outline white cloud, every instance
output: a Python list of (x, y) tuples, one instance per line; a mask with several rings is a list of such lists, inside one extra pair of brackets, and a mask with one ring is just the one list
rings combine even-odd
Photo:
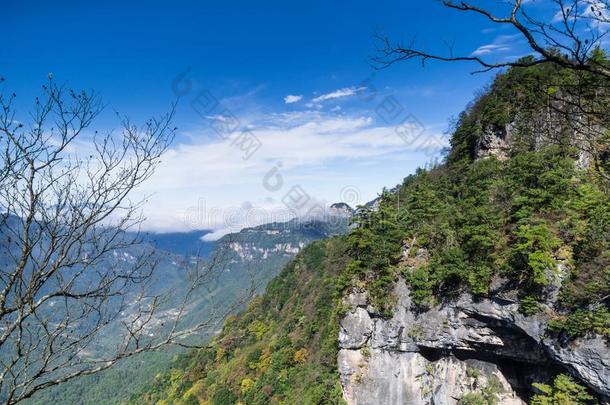
[(213, 242), (218, 240), (224, 236), (233, 232), (230, 228), (224, 228), (205, 234), (201, 239), (202, 241), (207, 242)]
[(512, 50), (512, 47), (515, 41), (519, 36), (518, 34), (514, 35), (501, 35), (495, 38), (493, 42), (479, 47), (471, 53), (471, 56), (481, 56), (488, 55), (493, 53), (509, 51)]
[(584, 0), (576, 6), (571, 5), (560, 7), (552, 19), (552, 23), (560, 30), (564, 30), (565, 20), (570, 25), (575, 18), (580, 26), (580, 30), (576, 27), (571, 28), (575, 31), (596, 31), (607, 30), (610, 23), (610, 10), (606, 2), (601, 0)]
[(489, 54), (494, 52), (501, 51), (507, 51), (511, 49), (509, 46), (496, 44), (489, 44), (481, 46), (474, 51), (472, 53), (473, 56), (480, 56)]
[[(407, 144), (397, 133), (395, 127), (377, 126), (369, 116), (344, 116), (313, 110), (271, 114), (254, 124), (252, 132), (263, 145), (249, 159), (244, 160), (242, 152), (233, 143), (240, 134), (234, 134), (227, 139), (213, 138), (207, 130), (191, 138), (205, 141), (178, 144), (165, 154), (155, 174), (138, 190), (139, 196), (149, 196), (144, 213), (147, 218), (146, 228), (159, 231), (195, 229), (212, 229), (216, 231), (236, 231), (245, 226), (252, 226), (278, 219), (288, 220), (282, 198), (293, 185), (302, 185), (313, 198), (336, 202), (338, 193), (345, 184), (362, 184), (361, 176), (372, 175), (370, 169), (363, 169), (365, 164), (384, 165), (394, 159), (416, 167), (428, 160), (422, 150), (427, 148), (438, 149), (446, 145), (432, 144), (427, 146), (414, 141)], [(270, 191), (262, 185), (272, 169), (277, 166), (284, 185), (277, 191)], [(389, 180), (385, 176), (375, 176), (377, 183), (370, 191), (372, 197)], [(221, 237), (222, 233), (216, 232), (206, 238)], [(252, 201), (247, 206), (241, 204), (245, 200)]]
[(564, 14), (561, 9), (556, 12), (551, 21), (553, 23), (558, 23), (562, 21), (563, 21), (564, 15)]
[(286, 104), (290, 104), (295, 103), (301, 100), (304, 97), (301, 95), (288, 95), (284, 97), (284, 101)]
[(582, 14), (582, 16), (589, 20), (589, 22), (592, 26), (591, 28), (599, 30), (606, 30), (610, 24), (610, 11), (606, 2), (599, 0), (591, 0), (585, 2), (586, 6)]
[(346, 97), (352, 96), (356, 94), (357, 92), (362, 91), (366, 89), (366, 87), (357, 87), (353, 86), (339, 89), (332, 92), (321, 95), (317, 97), (312, 100), (313, 102), (317, 103), (328, 100)]

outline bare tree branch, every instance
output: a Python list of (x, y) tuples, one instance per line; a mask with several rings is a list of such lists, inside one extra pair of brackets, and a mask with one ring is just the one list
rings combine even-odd
[[(41, 390), (81, 376), (100, 372), (129, 357), (169, 345), (195, 345), (188, 337), (205, 332), (245, 302), (254, 293), (254, 285), (232, 301), (223, 303), (205, 319), (188, 323), (183, 320), (195, 295), (221, 268), (225, 253), (220, 248), (211, 260), (183, 264), (182, 269), (190, 275), (180, 297), (163, 295), (153, 284), (156, 270), (166, 259), (141, 243), (137, 230), (143, 219), (140, 212), (143, 202), (130, 199), (133, 190), (151, 177), (174, 137), (175, 129), (172, 125), (175, 105), (163, 116), (149, 120), (142, 126), (137, 126), (126, 117), (119, 116), (123, 130), (109, 133), (90, 132), (89, 127), (102, 110), (101, 98), (93, 92), (74, 92), (50, 79), (29, 117), (24, 120), (17, 118), (14, 106), (15, 94), (0, 93), (0, 401), (9, 404), (20, 402)], [(111, 347), (101, 346), (102, 336), (111, 333), (119, 343)]]
[[(472, 73), (486, 72), (506, 68), (524, 68), (547, 64), (575, 73), (571, 79), (539, 89), (541, 95), (549, 95), (536, 113), (549, 118), (539, 129), (546, 128), (538, 133), (552, 141), (561, 142), (565, 139), (565, 130), (570, 132), (573, 145), (590, 156), (600, 175), (610, 180), (610, 174), (607, 164), (610, 153), (610, 141), (607, 136), (610, 120), (608, 101), (610, 97), (610, 63), (603, 51), (604, 42), (610, 30), (610, 2), (606, 0), (551, 0), (555, 14), (540, 17), (540, 10), (532, 9), (532, 3), (519, 0), (512, 0), (491, 4), (474, 0), (470, 2), (462, 1), (442, 0), (442, 5), (458, 12), (481, 17), (494, 24), (512, 29), (517, 37), (530, 49), (532, 56), (497, 61), (476, 52), (455, 56), (453, 42), (445, 54), (430, 52), (418, 47), (415, 40), (406, 45), (391, 42), (386, 36), (378, 35), (378, 53), (373, 59), (375, 67), (381, 69), (402, 61), (417, 60), (423, 64), (432, 60), (447, 62), (469, 61), (480, 67)], [(562, 131), (563, 140), (558, 136)]]
[(607, 65), (599, 63), (593, 56), (594, 50), (601, 45), (608, 32), (608, 25), (610, 21), (609, 5), (607, 0), (571, 0), (568, 6), (565, 0), (552, 0), (560, 17), (558, 21), (548, 21), (538, 20), (531, 16), (521, 0), (514, 0), (506, 3), (510, 6), (505, 16), (497, 16), (487, 8), (470, 3), (443, 0), (442, 4), (446, 7), (457, 11), (481, 16), (495, 24), (509, 26), (515, 30), (535, 54), (536, 58), (501, 61), (492, 61), (474, 54), (466, 55), (455, 55), (451, 52), (445, 55), (441, 55), (418, 49), (414, 40), (405, 46), (399, 43), (393, 43), (386, 37), (378, 34), (379, 46), (379, 55), (373, 58), (377, 68), (383, 68), (400, 61), (415, 59), (424, 63), (429, 60), (448, 61), (464, 61), (473, 62), (481, 66), (480, 72), (507, 67), (526, 67), (551, 62), (560, 66), (576, 70), (589, 72), (610, 78), (610, 69)]

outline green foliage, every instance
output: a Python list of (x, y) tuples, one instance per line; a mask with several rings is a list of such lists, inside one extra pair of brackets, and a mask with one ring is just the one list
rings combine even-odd
[[(558, 310), (567, 314), (568, 325), (555, 328), (572, 337), (592, 331), (605, 333), (608, 328), (607, 319), (586, 309), (592, 306), (605, 306), (604, 300), (610, 293), (610, 200), (606, 185), (594, 170), (584, 171), (575, 166), (576, 151), (558, 135), (558, 142), (541, 145), (536, 138), (535, 113), (548, 102), (547, 89), (571, 83), (576, 79), (554, 65), (512, 70), (498, 76), (489, 89), (459, 118), (452, 141), (452, 150), (445, 164), (417, 172), (391, 191), (384, 191), (380, 197), (377, 211), (364, 209), (356, 219), (356, 229), (348, 236), (349, 250), (352, 261), (341, 276), (340, 289), (343, 293), (351, 287), (366, 288), (373, 304), (384, 314), (392, 314), (392, 283), (402, 275), (410, 285), (413, 303), (423, 310), (466, 291), (478, 296), (488, 296), (492, 281), (501, 279), (519, 294), (521, 312), (531, 316), (540, 309), (549, 285), (563, 278)], [(507, 161), (490, 158), (474, 160), (473, 155), (485, 131), (501, 129), (508, 122), (513, 122), (517, 113), (523, 125), (512, 128), (512, 141)], [(589, 311), (584, 323), (570, 322), (577, 311)], [(427, 253), (425, 260), (415, 260), (412, 256), (422, 249)], [(409, 252), (400, 252), (405, 243), (409, 246)]]
[[(584, 177), (579, 178), (572, 157), (561, 148), (549, 148), (536, 152), (525, 152), (505, 163), (492, 158), (469, 163), (456, 162), (411, 176), (394, 192), (382, 194), (378, 212), (366, 212), (357, 219), (358, 228), (351, 233), (348, 239), (353, 260), (347, 268), (343, 288), (366, 285), (375, 305), (384, 310), (391, 304), (387, 291), (399, 272), (411, 283), (413, 302), (423, 308), (434, 304), (439, 296), (448, 299), (463, 291), (469, 291), (476, 295), (487, 296), (493, 276), (507, 276), (523, 289), (524, 296), (537, 297), (557, 267), (557, 254), (560, 248), (575, 241), (570, 238), (561, 239), (567, 234), (555, 217), (567, 218), (567, 203), (571, 195), (577, 196), (579, 186), (589, 181)], [(415, 241), (411, 251), (421, 247), (429, 251), (429, 260), (416, 266), (401, 266), (400, 249), (403, 241)]]
[(593, 403), (593, 397), (587, 392), (586, 388), (578, 384), (570, 377), (564, 374), (560, 374), (553, 380), (553, 385), (549, 385), (540, 383), (534, 383), (533, 387), (541, 393), (533, 396), (531, 400), (531, 405), (581, 405)]
[(514, 235), (516, 242), (511, 251), (511, 268), (521, 282), (526, 282), (536, 287), (546, 286), (549, 282), (547, 274), (555, 269), (556, 263), (553, 257), (553, 253), (560, 245), (558, 239), (553, 236), (545, 221), (536, 219), (519, 225)]
[(248, 326), (248, 331), (253, 334), (256, 338), (256, 340), (260, 340), (268, 331), (268, 325), (267, 325), (263, 322), (259, 320), (255, 320), (249, 325)]
[(250, 405), (280, 403), (340, 404), (342, 396), (336, 367), (338, 328), (337, 315), (340, 301), (336, 295), (338, 276), (348, 263), (345, 239), (334, 238), (323, 242), (314, 242), (302, 251), (267, 287), (265, 294), (253, 300), (245, 312), (226, 321), (222, 333), (215, 338), (209, 348), (196, 351), (184, 356), (175, 367), (178, 371), (173, 371), (160, 376), (154, 385), (131, 399), (134, 404), (153, 404), (160, 400), (170, 403), (195, 399), (204, 403), (233, 405), (239, 402)]
[[(325, 238), (334, 233), (346, 230), (348, 223), (348, 219), (335, 221), (331, 224), (319, 221), (308, 222), (296, 221), (285, 223), (271, 223), (244, 230), (227, 236), (218, 242), (218, 246), (230, 242), (254, 246), (252, 260), (231, 262), (231, 272), (218, 272), (216, 277), (212, 277), (204, 287), (194, 293), (192, 305), (183, 325), (196, 324), (207, 318), (216, 316), (214, 311), (227, 303), (237, 301), (254, 280), (257, 285), (264, 286), (289, 262), (289, 257), (282, 251), (272, 252), (277, 244), (288, 244), (297, 245), (301, 242), (308, 244), (312, 241)], [(84, 405), (111, 404), (120, 404), (149, 385), (152, 377), (159, 373), (168, 373), (171, 366), (181, 369), (187, 366), (183, 364), (172, 364), (172, 359), (176, 354), (185, 350), (175, 347), (167, 347), (162, 350), (143, 354), (126, 359), (115, 366), (98, 374), (82, 377), (38, 392), (24, 403), (28, 405), (66, 404), (78, 403)], [(176, 235), (162, 237), (158, 235), (151, 237), (160, 248), (181, 253), (188, 251), (193, 253), (197, 250), (190, 241), (196, 241), (198, 247), (202, 241), (193, 233), (177, 243)], [(168, 284), (172, 281), (174, 286), (188, 288), (188, 284), (171, 275), (181, 273), (183, 269), (164, 268), (157, 268), (157, 274), (162, 276), (162, 283)], [(114, 347), (119, 342), (114, 342), (116, 337), (109, 333), (98, 343)], [(177, 305), (184, 294), (178, 288), (173, 295), (177, 302), (166, 302), (168, 306)], [(247, 272), (249, 268), (256, 269), (253, 280), (249, 276), (243, 277), (236, 276)], [(291, 294), (291, 290), (281, 291), (283, 296), (281, 300), (287, 300)], [(239, 259), (235, 253), (235, 257), (225, 257), (227, 263), (231, 258)], [(269, 250), (268, 254), (263, 257), (263, 250)]]
[(436, 303), (436, 299), (434, 293), (435, 282), (432, 278), (429, 269), (425, 267), (421, 267), (405, 273), (406, 278), (412, 289), (411, 298), (416, 305), (422, 308), (429, 307)]
[(238, 398), (229, 388), (222, 387), (215, 391), (211, 401), (213, 405), (234, 405)]
[(117, 404), (128, 399), (134, 392), (147, 386), (152, 376), (168, 370), (168, 366), (177, 352), (174, 348), (163, 351), (148, 353), (135, 357), (99, 374), (84, 377), (64, 383), (50, 389), (42, 390), (32, 398), (23, 402), (27, 405), (66, 404), (78, 403), (85, 405), (108, 404)]
[(408, 336), (413, 339), (417, 339), (421, 338), (424, 332), (424, 329), (422, 325), (418, 324), (414, 324), (408, 329), (407, 334)]
[[(459, 405), (498, 405), (498, 395), (503, 391), (503, 387), (499, 380), (494, 375), (488, 377), (487, 384), (481, 388), (480, 392), (471, 392), (464, 395), (458, 402)], [(476, 379), (480, 377), (480, 370), (476, 369), (467, 369), (466, 373), (468, 377)]]
[(477, 379), (480, 377), (481, 373), (482, 372), (478, 369), (474, 368), (467, 368), (466, 373), (467, 377), (475, 379)]
[(496, 405), (498, 402), (498, 394), (501, 394), (504, 390), (503, 386), (497, 377), (493, 375), (488, 377), (487, 383), (481, 390), (481, 391), (488, 404), (489, 405)]
[(610, 311), (605, 307), (599, 307), (593, 310), (578, 310), (565, 316), (555, 318), (550, 321), (548, 326), (550, 331), (557, 333), (562, 333), (571, 338), (581, 337), (590, 334), (598, 334), (610, 338)]
[(461, 405), (487, 405), (487, 403), (483, 395), (480, 393), (471, 392), (466, 394), (459, 400), (458, 404)]
[(526, 295), (520, 299), (520, 305), (519, 309), (522, 314), (529, 316), (536, 314), (539, 310), (539, 304), (537, 300), (534, 296), (530, 295)]

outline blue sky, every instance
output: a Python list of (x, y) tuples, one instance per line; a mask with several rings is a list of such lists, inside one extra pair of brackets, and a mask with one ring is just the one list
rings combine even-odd
[[(22, 116), (49, 74), (75, 88), (96, 89), (109, 105), (94, 127), (101, 130), (116, 127), (112, 111), (117, 110), (139, 120), (164, 111), (177, 96), (172, 86), (179, 77), (190, 82), (192, 90), (180, 98), (176, 119), (179, 135), (155, 176), (137, 194), (151, 196), (145, 210), (148, 229), (163, 231), (211, 227), (221, 233), (233, 228), (267, 221), (270, 215), (283, 215), (293, 187), (311, 197), (304, 208), (344, 200), (363, 203), (375, 197), (383, 186), (392, 186), (436, 155), (450, 118), (456, 116), (492, 76), (488, 74), (472, 75), (473, 65), (406, 62), (375, 72), (369, 59), (375, 55), (374, 32), (383, 32), (395, 39), (409, 40), (416, 35), (422, 47), (444, 53), (447, 43), (454, 42), (454, 53), (483, 55), (496, 60), (525, 54), (525, 47), (511, 31), (499, 30), (480, 18), (468, 17), (442, 7), (435, 1), (366, 1), (164, 2), (27, 2), (8, 0), (0, 8), (0, 76), (6, 79), (4, 87), (17, 93)], [(253, 135), (262, 145), (248, 160), (237, 146), (245, 133)], [(219, 107), (200, 114), (193, 107), (204, 93), (213, 96)], [(219, 134), (212, 128), (230, 118), (237, 120), (235, 132)], [(276, 165), (283, 185), (277, 190), (264, 181)]]

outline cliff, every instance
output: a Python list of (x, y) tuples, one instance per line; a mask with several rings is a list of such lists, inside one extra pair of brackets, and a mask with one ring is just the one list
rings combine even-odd
[(547, 380), (555, 374), (567, 372), (576, 376), (607, 402), (610, 397), (610, 349), (605, 340), (597, 336), (579, 340), (566, 347), (544, 334), (549, 318), (543, 314), (527, 317), (521, 314), (517, 303), (496, 298), (475, 299), (469, 294), (463, 294), (450, 304), (436, 306), (423, 313), (414, 312), (408, 285), (401, 279), (396, 284), (394, 294), (399, 298), (392, 318), (382, 318), (367, 304), (366, 293), (353, 291), (345, 299), (350, 309), (341, 321), (338, 362), (344, 396), (348, 404), (366, 405), (371, 404), (456, 404), (469, 393), (483, 394), (491, 389), (498, 404), (510, 405), (527, 403), (533, 383)]
[(346, 313), (340, 321), (338, 365), (344, 397), (349, 405), (396, 404), (491, 404), (558, 403), (541, 401), (545, 394), (539, 382), (549, 383), (559, 376), (566, 376), (568, 383), (586, 386), (590, 393), (578, 398), (575, 389), (571, 404), (610, 402), (610, 314), (607, 303), (610, 290), (610, 202), (607, 183), (601, 179), (606, 161), (599, 158), (608, 150), (603, 125), (584, 112), (584, 104), (591, 110), (601, 106), (600, 98), (586, 96), (577, 107), (571, 85), (582, 79), (552, 66), (512, 70), (500, 75), (459, 118), (452, 140), (452, 148), (444, 164), (407, 178), (402, 185), (382, 195), (377, 208), (361, 214), (356, 228), (350, 236), (352, 261), (345, 270), (352, 279), (344, 287)]

